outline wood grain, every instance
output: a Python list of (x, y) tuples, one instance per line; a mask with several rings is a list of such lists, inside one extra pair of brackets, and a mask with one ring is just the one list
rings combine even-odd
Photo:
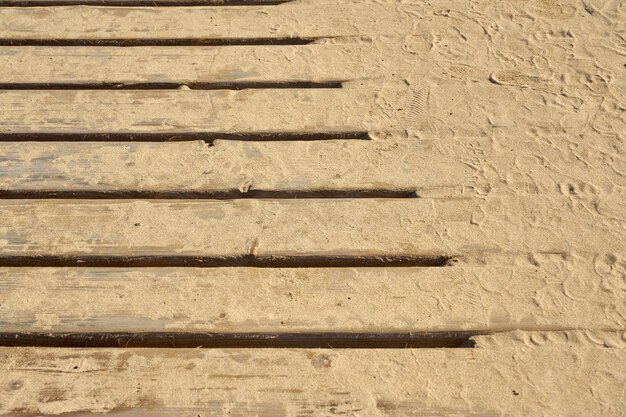
[(40, 143), (0, 142), (0, 195), (53, 196), (71, 195), (80, 196), (138, 197), (177, 198), (193, 195), (207, 198), (259, 196), (325, 197), (394, 196), (410, 195), (416, 191), (421, 196), (443, 196), (461, 193), (464, 185), (469, 185), (472, 169), (452, 156), (437, 152), (437, 143), (424, 141), (398, 140), (356, 141), (271, 142), (215, 141), (212, 147), (201, 141), (161, 143), (118, 143), (60, 142)]
[(228, 332), (234, 333), (335, 332), (363, 332), (486, 331), (553, 328), (621, 329), (622, 323), (618, 316), (625, 313), (619, 286), (625, 265), (623, 258), (612, 266), (609, 257), (587, 259), (571, 256), (567, 259), (549, 255), (535, 255), (534, 260), (518, 259), (514, 262), (493, 262), (486, 266), (460, 266), (445, 268), (311, 268), (289, 269), (227, 268), (203, 269), (187, 268), (0, 268), (0, 319), (2, 332), (73, 332), (84, 333), (123, 332)]
[(374, 127), (381, 129), (392, 128), (395, 120), (393, 115), (386, 115), (375, 102), (374, 97), (379, 88), (365, 89), (344, 90), (338, 89), (309, 89), (220, 91), (163, 91), (0, 91), (1, 134), (47, 134), (155, 133), (175, 136), (180, 133), (198, 134), (198, 139), (203, 139), (202, 134), (212, 134), (213, 139), (224, 133), (260, 133), (293, 132), (314, 133), (335, 132), (339, 137), (342, 132), (362, 132)]
[[(4, 348), (0, 349), (0, 384), (6, 388), (0, 391), (0, 414), (5, 415), (57, 415), (61, 412), (83, 417), (95, 412), (110, 416), (169, 415), (186, 416), (249, 415), (276, 416), (309, 414), (332, 415), (338, 412), (396, 416), (401, 415), (532, 415), (544, 413), (618, 416), (623, 408), (626, 355), (624, 349), (599, 347), (583, 334), (519, 334), (507, 347), (498, 345), (475, 349), (326, 351), (322, 350), (186, 350)], [(532, 339), (544, 342), (537, 346)]]
[(36, 257), (71, 258), (96, 261), (94, 257), (135, 258), (134, 262), (158, 262), (159, 257), (207, 265), (240, 260), (270, 264), (281, 257), (292, 260), (300, 256), (303, 263), (315, 265), (316, 259), (341, 257), (384, 260), (388, 256), (430, 256), (473, 257), (488, 253), (553, 253), (562, 256), (572, 251), (590, 254), (620, 254), (626, 229), (622, 221), (611, 216), (588, 211), (586, 204), (572, 204), (570, 198), (558, 196), (530, 196), (471, 199), (268, 200), (204, 201), (110, 201), (0, 200), (0, 255), (5, 263), (12, 257)]
[(145, 47), (125, 48), (103, 47), (0, 47), (0, 84), (5, 88), (50, 88), (55, 86), (94, 87), (107, 84), (112, 88), (123, 86), (159, 84), (185, 84), (195, 88), (245, 85), (263, 85), (270, 82), (279, 87), (285, 83), (308, 82), (338, 82), (361, 79), (380, 75), (380, 62), (370, 56), (372, 47), (366, 45), (327, 45), (282, 46), (184, 47)]
[[(409, 13), (399, 13), (387, 4), (373, 5), (365, 11), (358, 2), (331, 2), (307, 1), (281, 4), (276, 6), (224, 7), (184, 7), (168, 8), (108, 7), (103, 6), (85, 7), (58, 7), (0, 8), (0, 22), (12, 22), (0, 25), (0, 39), (17, 41), (47, 39), (97, 40), (104, 39), (126, 40), (133, 39), (219, 39), (223, 40), (242, 39), (264, 39), (271, 43), (272, 39), (298, 38), (303, 39), (357, 37), (369, 38), (373, 35), (394, 34), (411, 28), (413, 22)], [(318, 19), (323, 10), (324, 19)]]
[[(213, 140), (233, 135), (246, 140), (246, 134), (267, 134), (264, 140), (286, 140), (297, 138), (297, 134), (316, 135), (308, 138), (326, 138), (341, 137), (362, 138), (367, 131), (411, 135), (430, 140), (457, 139), (465, 137), (490, 138), (489, 131), (494, 133), (493, 141), (507, 143), (520, 137), (531, 137), (545, 147), (549, 142), (539, 140), (525, 126), (534, 125), (559, 146), (578, 145), (582, 138), (602, 150), (610, 151), (613, 135), (600, 129), (592, 130), (575, 121), (586, 114), (569, 106), (555, 106), (546, 101), (545, 93), (536, 90), (454, 81), (433, 83), (427, 90), (426, 105), (416, 112), (414, 103), (420, 96), (415, 88), (422, 85), (420, 81), (382, 78), (343, 83), (343, 88), (323, 89), (269, 89), (200, 91), (196, 90), (96, 90), (26, 91), (0, 90), (0, 141), (36, 139), (41, 140), (165, 140), (196, 139)], [(599, 109), (599, 115), (617, 128), (624, 125), (617, 110)]]
[[(604, 169), (599, 165), (603, 152), (588, 154), (589, 166), (577, 164), (573, 146), (554, 146), (526, 135), (515, 136), (515, 140), (498, 140), (482, 137), (428, 140), (402, 135), (372, 135), (374, 140), (334, 140), (300, 142), (280, 141), (276, 142), (214, 141), (210, 147), (202, 141), (161, 143), (139, 142), (106, 143), (74, 142), (0, 142), (0, 195), (34, 197), (119, 197), (165, 198), (198, 197), (207, 198), (276, 196), (289, 197), (349, 197), (391, 195), (399, 196), (414, 189), (420, 197), (482, 196), (501, 193), (518, 195), (559, 194), (588, 205), (595, 204), (603, 215), (619, 216), (620, 187), (614, 186), (622, 181), (619, 172)], [(586, 133), (581, 140), (599, 145), (604, 138)], [(571, 143), (566, 135), (554, 135), (549, 139), (554, 143)], [(486, 172), (480, 166), (488, 160), (491, 171)], [(593, 188), (588, 183), (589, 175), (593, 175)], [(550, 164), (542, 163), (549, 158)]]

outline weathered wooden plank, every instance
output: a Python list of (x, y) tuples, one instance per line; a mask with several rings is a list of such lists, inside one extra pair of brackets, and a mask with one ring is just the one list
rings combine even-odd
[(374, 98), (380, 88), (348, 89), (313, 89), (187, 91), (182, 90), (126, 91), (0, 91), (0, 133), (5, 137), (10, 134), (41, 133), (56, 134), (135, 133), (150, 133), (171, 134), (174, 139), (177, 133), (199, 133), (198, 139), (203, 139), (201, 133), (217, 135), (221, 133), (297, 132), (308, 133), (336, 132), (338, 136), (344, 132), (361, 132), (375, 127), (381, 129), (393, 127), (394, 115), (385, 115), (381, 105), (376, 104)]
[[(400, 13), (393, 7), (384, 4), (370, 5), (365, 10), (359, 2), (326, 2), (322, 4), (316, 1), (287, 3), (276, 6), (220, 7), (133, 8), (129, 7), (66, 7), (0, 8), (0, 37), (6, 45), (12, 40), (18, 43), (30, 40), (123, 40), (149, 39), (208, 40), (256, 39), (275, 40), (289, 38), (308, 39), (346, 37), (392, 34), (410, 29), (414, 20), (409, 13)], [(324, 19), (319, 18), (323, 12)]]
[(482, 199), (257, 200), (211, 201), (133, 201), (5, 200), (0, 202), (0, 254), (4, 263), (27, 257), (75, 258), (73, 262), (83, 261), (101, 263), (103, 257), (113, 257), (144, 265), (183, 264), (213, 265), (231, 261), (240, 265), (276, 265), (276, 261), (291, 265), (319, 265), (329, 259), (336, 261), (347, 258), (350, 265), (385, 262), (386, 256), (397, 256), (411, 264), (440, 265), (447, 256), (474, 257), (486, 253), (548, 253), (563, 254), (573, 251), (597, 254), (621, 254), (626, 230), (622, 220), (611, 213), (603, 214), (593, 209), (593, 203), (557, 196), (489, 197)]
[(457, 349), (324, 351), (320, 350), (214, 350), (180, 349), (175, 350), (0, 348), (0, 384), (5, 388), (0, 391), (0, 414), (9, 416), (71, 414), (75, 416), (87, 416), (97, 412), (112, 416), (169, 415), (185, 416), (250, 415), (276, 416), (291, 415), (333, 415), (339, 412), (369, 415), (432, 415), (523, 416), (550, 413), (618, 416), (623, 408), (626, 355), (624, 348), (605, 348), (595, 345), (583, 335), (570, 335), (567, 341), (545, 339), (540, 335), (532, 335), (535, 341), (544, 340), (545, 345), (529, 348), (520, 343), (494, 348)]
[[(0, 90), (0, 141), (30, 134), (59, 134), (50, 139), (73, 139), (94, 139), (84, 135), (105, 133), (110, 134), (162, 134), (161, 140), (187, 133), (191, 139), (214, 139), (226, 134), (257, 133), (315, 133), (319, 134), (372, 131), (405, 131), (424, 139), (494, 136), (500, 140), (508, 140), (519, 135), (535, 135), (541, 138), (570, 134), (570, 140), (585, 134), (611, 142), (624, 123), (617, 108), (602, 108), (597, 113), (603, 124), (590, 129), (589, 108), (579, 106), (568, 98), (559, 98), (541, 91), (504, 86), (451, 82), (397, 81), (384, 79), (370, 82), (348, 82), (340, 89), (270, 89), (234, 91), (227, 90), (207, 91), (182, 90), (124, 91), (97, 90), (27, 91)], [(134, 140), (147, 140), (139, 135)], [(530, 133), (526, 126), (535, 126)]]
[(272, 82), (274, 86), (288, 85), (300, 82), (339, 82), (375, 76), (382, 73), (379, 62), (371, 56), (372, 47), (368, 45), (346, 45), (326, 44), (320, 45), (286, 46), (154, 47), (117, 48), (113, 47), (0, 47), (0, 86), (7, 88), (34, 88), (62, 86), (85, 87), (110, 86), (111, 88), (138, 85), (186, 84), (194, 88), (216, 88), (222, 85), (262, 86)]
[(437, 143), (422, 141), (362, 141), (284, 142), (215, 141), (211, 147), (203, 142), (140, 143), (72, 143), (64, 142), (44, 143), (0, 142), (0, 195), (51, 195), (106, 196), (127, 196), (182, 197), (192, 195), (213, 197), (282, 196), (315, 197), (409, 195), (416, 189), (419, 195), (442, 196), (461, 193), (464, 185), (469, 185), (473, 170), (466, 164), (438, 152)]
[(216, 332), (220, 333), (345, 332), (494, 331), (517, 329), (568, 328), (603, 329), (620, 329), (624, 327), (624, 295), (619, 289), (626, 266), (625, 259), (602, 256), (591, 259), (536, 254), (532, 259), (520, 258), (509, 264), (442, 268), (330, 268), (282, 269), (226, 268), (208, 269), (186, 268), (0, 268), (0, 328), (2, 332), (67, 332), (90, 333), (115, 332)]
[[(510, 140), (476, 137), (440, 140), (425, 140), (413, 137), (389, 135), (370, 141), (257, 142), (235, 141), (215, 141), (211, 147), (201, 141), (161, 143), (128, 142), (123, 143), (55, 142), (40, 143), (0, 142), (0, 196), (75, 196), (162, 197), (203, 196), (207, 197), (284, 196), (353, 196), (400, 195), (414, 189), (421, 197), (469, 196), (499, 193), (532, 194), (561, 194), (595, 203), (603, 214), (611, 212), (618, 217), (622, 177), (617, 169), (608, 169), (605, 157), (610, 151), (610, 138), (587, 133), (581, 137), (562, 135), (549, 136), (549, 141), (521, 135)], [(587, 165), (581, 164), (575, 144), (580, 141), (589, 144), (586, 154)]]

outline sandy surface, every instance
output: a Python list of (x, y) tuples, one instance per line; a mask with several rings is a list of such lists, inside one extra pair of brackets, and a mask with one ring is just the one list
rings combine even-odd
[[(492, 334), (477, 336), (475, 349), (305, 351), (301, 350), (181, 350), (1, 348), (0, 414), (83, 416), (92, 411), (118, 416), (153, 415), (425, 415), (624, 415), (626, 290), (626, 156), (624, 149), (626, 97), (626, 5), (620, 0), (435, 1), (303, 0), (277, 6), (149, 8), (92, 7), (0, 8), (0, 84), (0, 189), (7, 196), (127, 196), (137, 193), (160, 197), (236, 195), (253, 199), (230, 201), (143, 201), (73, 200), (0, 200), (0, 256), (55, 260), (57, 268), (0, 268), (0, 330), (6, 332), (221, 331), (375, 331), (476, 330)], [(74, 268), (80, 257), (168, 256), (219, 259), (242, 257), (318, 256), (384, 259), (396, 255), (449, 257), (452, 265), (436, 271), (422, 267), (249, 269), (133, 268)], [(44, 39), (75, 43), (75, 39), (106, 40), (110, 46), (45, 46)], [(232, 46), (236, 37), (278, 43), (295, 38), (310, 44)], [(172, 89), (111, 91), (111, 85), (163, 83)], [(419, 198), (353, 198), (360, 193), (408, 192)], [(278, 200), (267, 197), (313, 191), (318, 199)], [(145, 39), (176, 39), (186, 46), (148, 46)], [(342, 88), (308, 88), (280, 83), (342, 83)], [(11, 90), (16, 84), (29, 84), (36, 90)], [(116, 49), (116, 42), (141, 46)], [(66, 87), (42, 90), (47, 83)], [(367, 132), (367, 140), (348, 137)], [(249, 88), (234, 91), (237, 82)], [(344, 199), (319, 199), (343, 194)]]

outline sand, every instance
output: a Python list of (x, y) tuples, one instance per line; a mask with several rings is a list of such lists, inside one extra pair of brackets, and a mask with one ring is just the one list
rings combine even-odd
[[(626, 93), (626, 6), (620, 0), (434, 1), (400, 0), (298, 0), (277, 5), (148, 7), (91, 4), (51, 6), (48, 0), (30, 1), (42, 7), (0, 7), (0, 410), (0, 415), (210, 416), (215, 415), (303, 416), (624, 415), (626, 392), (626, 155), (624, 151)], [(410, 344), (410, 350), (378, 341), (369, 350), (355, 342), (357, 335), (391, 335)], [(194, 349), (194, 340), (217, 340), (225, 334), (234, 337), (226, 348)], [(330, 349), (337, 334), (352, 340), (354, 348)], [(244, 344), (236, 337), (253, 334), (264, 341)], [(301, 338), (300, 345), (284, 345), (283, 334)], [(427, 344), (417, 335), (434, 335)]]

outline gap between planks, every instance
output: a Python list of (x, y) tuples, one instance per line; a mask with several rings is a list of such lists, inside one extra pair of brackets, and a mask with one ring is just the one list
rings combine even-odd
[(148, 133), (135, 132), (121, 133), (114, 132), (106, 133), (74, 133), (70, 132), (64, 133), (10, 133), (0, 131), (0, 142), (128, 142), (177, 142), (202, 141), (210, 145), (215, 141), (220, 140), (260, 142), (283, 141), (315, 141), (338, 140), (371, 140), (368, 131), (327, 131), (305, 132), (300, 131), (280, 132), (202, 132)]
[(183, 190), (163, 191), (119, 190), (114, 191), (88, 190), (0, 190), (0, 199), (101, 199), (106, 200), (121, 199), (162, 200), (185, 199), (224, 200), (247, 199), (268, 199), (272, 200), (293, 199), (389, 199), (419, 198), (417, 191), (413, 189), (317, 189), (285, 190), (261, 190), (253, 189), (243, 190), (235, 189), (231, 190), (187, 191)]
[[(316, 42), (322, 42), (326, 40), (332, 40), (333, 36), (303, 37), (294, 36), (292, 37), (279, 37), (267, 38), (263, 37), (251, 38), (239, 37), (223, 38), (153, 38), (149, 39), (141, 38), (136, 39), (132, 38), (103, 38), (93, 39), (71, 38), (31, 38), (27, 39), (9, 38), (0, 38), (0, 46), (40, 46), (73, 47), (85, 46), (98, 47), (129, 47), (152, 46), (270, 46), (277, 45), (288, 46), (307, 45)], [(357, 37), (354, 37), (353, 42), (363, 42), (368, 40)]]
[(22, 256), (0, 255), (0, 267), (30, 267), (34, 266), (45, 267), (137, 267), (143, 268), (162, 267), (203, 267), (207, 268), (228, 267), (279, 268), (293, 268), (340, 267), (344, 268), (367, 267), (447, 267), (458, 261), (455, 257), (446, 255), (408, 255), (385, 254), (374, 256), (307, 255), (287, 256), (273, 255), (265, 256), (248, 255), (238, 256), (54, 256), (44, 255)]
[[(200, 332), (79, 332), (68, 333), (42, 332), (28, 332), (18, 333), (0, 332), (0, 347), (44, 347), (67, 348), (138, 348), (161, 349), (165, 348), (182, 349), (194, 348), (213, 349), (413, 349), (476, 348), (475, 338), (485, 336), (493, 336), (492, 342), (498, 340), (498, 336), (510, 337), (527, 331), (521, 330), (509, 330), (501, 331), (487, 330), (443, 331), (387, 332), (308, 332), (286, 333), (222, 333)], [(556, 334), (580, 333), (581, 329), (555, 328), (550, 330), (528, 331), (533, 333)], [(596, 337), (620, 336), (621, 331), (598, 331)]]
[(0, 333), (0, 346), (59, 347), (113, 347), (166, 348), (307, 348), (330, 349), (357, 349), (440, 348), (466, 348), (475, 346), (471, 337), (490, 333), (478, 331), (438, 331), (440, 332), (370, 333), (327, 332), (267, 333), (154, 332), (146, 332), (56, 333), (52, 332), (40, 333)]
[(295, 0), (0, 0), (0, 7), (42, 7), (65, 6), (93, 6), (146, 7), (195, 7), (226, 6), (273, 6), (291, 2)]
[(183, 90), (187, 89), (194, 90), (235, 90), (258, 89), (340, 89), (346, 80), (338, 80), (336, 81), (325, 81), (321, 82), (309, 81), (287, 81), (265, 82), (248, 82), (244, 81), (236, 82), (222, 82), (210, 83), (206, 82), (190, 83), (168, 83), (164, 82), (144, 83), (60, 83), (51, 82), (45, 83), (41, 82), (37, 83), (0, 83), (0, 90), (177, 90)]

